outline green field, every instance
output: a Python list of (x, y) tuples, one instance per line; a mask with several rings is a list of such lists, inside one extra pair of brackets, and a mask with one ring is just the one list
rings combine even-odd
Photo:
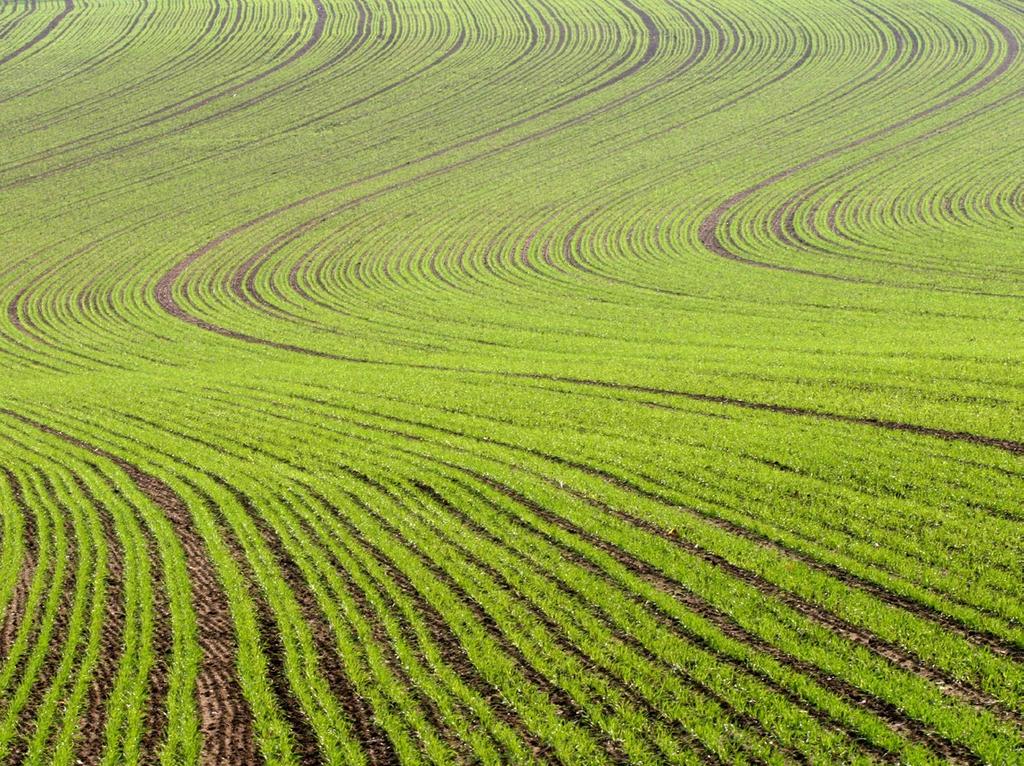
[(0, 5), (0, 764), (839, 764), (1024, 764), (1024, 4), (1019, 0), (1, 0)]

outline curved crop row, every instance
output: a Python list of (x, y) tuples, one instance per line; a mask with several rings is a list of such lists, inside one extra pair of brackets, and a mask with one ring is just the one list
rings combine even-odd
[(723, 0), (185, 0), (181, 3), (17, 0), (0, 8), (0, 370), (0, 764), (545, 764), (1024, 763), (1024, 384), (1022, 218), (1024, 8), (1012, 0)]

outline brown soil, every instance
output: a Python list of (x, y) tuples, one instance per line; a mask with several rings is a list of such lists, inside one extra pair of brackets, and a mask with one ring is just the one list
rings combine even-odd
[(85, 764), (100, 763), (103, 755), (106, 714), (106, 706), (115, 682), (119, 665), (122, 659), (125, 620), (124, 555), (109, 513), (96, 499), (81, 480), (76, 477), (77, 486), (99, 515), (107, 548), (107, 574), (105, 579), (104, 610), (99, 654), (92, 675), (79, 728), (81, 735), (76, 751), (78, 759)]
[[(24, 534), (26, 553), (22, 569), (11, 600), (0, 624), (0, 657), (6, 657), (16, 637), (17, 631), (23, 621), (27, 598), (37, 565), (38, 537), (34, 513), (26, 505), (20, 484), (13, 472), (6, 468), (0, 468), (4, 475), (25, 521)], [(5, 523), (5, 534), (9, 531)]]
[[(14, 740), (9, 755), (10, 763), (20, 763), (25, 759), (30, 738), (35, 732), (36, 711), (43, 701), (59, 668), (68, 638), (68, 628), (71, 618), (77, 585), (79, 558), (78, 541), (69, 515), (64, 515), (63, 519), (68, 546), (65, 562), (65, 571), (63, 579), (59, 585), (60, 591), (49, 644), (45, 649), (44, 658), (34, 678), (26, 703), (19, 713), (18, 735)], [(56, 495), (53, 486), (44, 478), (44, 490), (50, 495)], [(84, 598), (88, 604), (91, 597), (91, 588), (87, 587)], [(34, 646), (38, 641), (39, 624), (35, 630), (36, 636), (30, 645)], [(28, 657), (26, 653), (18, 663), (24, 667)], [(48, 589), (53, 585), (52, 577), (45, 582)], [(78, 638), (84, 641), (84, 633)]]
[(236, 675), (237, 645), (229, 607), (214, 566), (207, 554), (205, 544), (195, 527), (190, 512), (181, 498), (161, 479), (145, 472), (126, 460), (78, 438), (9, 410), (2, 411), (9, 416), (113, 463), (125, 472), (142, 493), (161, 509), (173, 525), (184, 552), (189, 573), (198, 625), (198, 638), (203, 654), (197, 679), (197, 692), (201, 732), (203, 736), (202, 759), (204, 766), (219, 764), (236, 766), (260, 763), (250, 712)]
[(246, 510), (270, 549), (281, 572), (298, 602), (304, 618), (311, 630), (317, 651), (317, 662), (336, 697), (347, 714), (371, 764), (394, 764), (399, 761), (390, 740), (374, 718), (372, 707), (355, 689), (349, 679), (337, 650), (332, 628), (325, 619), (299, 567), (287, 553), (278, 535), (253, 505), (249, 498), (233, 488), (227, 487)]

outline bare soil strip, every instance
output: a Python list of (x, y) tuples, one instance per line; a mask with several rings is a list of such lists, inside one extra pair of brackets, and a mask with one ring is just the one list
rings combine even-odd
[(188, 508), (179, 496), (161, 479), (145, 472), (126, 460), (103, 449), (11, 410), (0, 410), (5, 414), (41, 431), (109, 461), (124, 471), (140, 491), (162, 510), (174, 527), (185, 554), (193, 592), (193, 604), (197, 617), (199, 643), (203, 653), (197, 680), (198, 705), (203, 738), (202, 755), (204, 766), (215, 764), (255, 764), (259, 762), (250, 711), (242, 693), (237, 676), (237, 643), (228, 603), (203, 541), (195, 527)]

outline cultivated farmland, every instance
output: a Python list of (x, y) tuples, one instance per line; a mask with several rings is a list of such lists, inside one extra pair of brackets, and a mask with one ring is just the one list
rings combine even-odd
[(0, 33), (0, 764), (893, 764), (1024, 764), (1024, 5), (1018, 0), (2, 0)]

